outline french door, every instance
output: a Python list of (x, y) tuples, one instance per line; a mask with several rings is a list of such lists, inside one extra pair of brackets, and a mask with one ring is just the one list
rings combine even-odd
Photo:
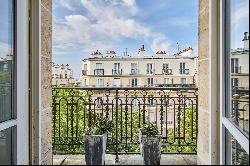
[[(249, 0), (221, 0), (221, 18), (222, 22), (221, 27), (221, 76), (222, 76), (221, 83), (221, 152), (221, 164), (236, 165), (245, 165), (249, 164), (249, 34)], [(232, 80), (237, 80), (237, 86), (233, 85)], [(239, 72), (239, 67), (241, 71)]]
[(28, 87), (27, 71), (28, 65), (26, 65), (27, 55), (27, 34), (28, 26), (27, 1), (23, 0), (22, 2), (15, 0), (1, 0), (0, 3), (0, 165), (7, 164), (7, 165), (14, 164), (28, 164), (28, 134), (29, 130), (28, 125)]

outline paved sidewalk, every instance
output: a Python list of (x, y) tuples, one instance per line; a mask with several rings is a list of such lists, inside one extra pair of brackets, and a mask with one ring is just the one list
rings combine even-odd
[[(196, 155), (167, 155), (163, 154), (165, 155), (161, 155), (161, 165), (197, 165), (196, 159)], [(106, 154), (105, 157), (105, 164), (108, 165), (143, 165), (142, 163), (142, 159), (141, 155), (119, 155), (119, 163), (115, 163), (115, 155)], [(54, 155), (53, 158), (53, 164), (56, 165), (86, 165), (84, 155)]]

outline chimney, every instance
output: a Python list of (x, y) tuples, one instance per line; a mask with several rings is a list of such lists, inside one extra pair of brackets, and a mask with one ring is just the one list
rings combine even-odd
[(247, 50), (249, 49), (249, 37), (248, 32), (245, 32), (244, 35), (244, 37), (242, 41), (244, 42), (244, 49)]
[(139, 50), (138, 56), (141, 58), (145, 57), (144, 56), (144, 54), (145, 48), (144, 50), (144, 45), (142, 45), (142, 46)]

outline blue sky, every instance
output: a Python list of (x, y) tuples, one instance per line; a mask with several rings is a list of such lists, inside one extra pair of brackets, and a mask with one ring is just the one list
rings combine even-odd
[(74, 76), (78, 77), (81, 70), (81, 60), (88, 57), (91, 53), (97, 49), (104, 53), (108, 50), (114, 50), (118, 55), (122, 55), (126, 48), (128, 48), (128, 54), (135, 56), (143, 43), (145, 45), (146, 55), (152, 55), (159, 50), (166, 50), (169, 55), (177, 51), (177, 41), (180, 45), (180, 49), (192, 46), (197, 53), (198, 39), (198, 0), (53, 0), (53, 60), (57, 63), (69, 63), (75, 72)]

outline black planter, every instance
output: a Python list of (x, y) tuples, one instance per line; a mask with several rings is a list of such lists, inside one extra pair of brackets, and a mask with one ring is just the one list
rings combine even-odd
[(105, 163), (105, 155), (106, 147), (107, 135), (105, 134), (103, 135), (85, 135), (84, 140), (85, 156), (85, 160), (87, 165), (104, 165)]
[(160, 165), (161, 155), (161, 140), (160, 136), (150, 137), (145, 136), (141, 136), (141, 152), (143, 160), (143, 164), (146, 165)]

